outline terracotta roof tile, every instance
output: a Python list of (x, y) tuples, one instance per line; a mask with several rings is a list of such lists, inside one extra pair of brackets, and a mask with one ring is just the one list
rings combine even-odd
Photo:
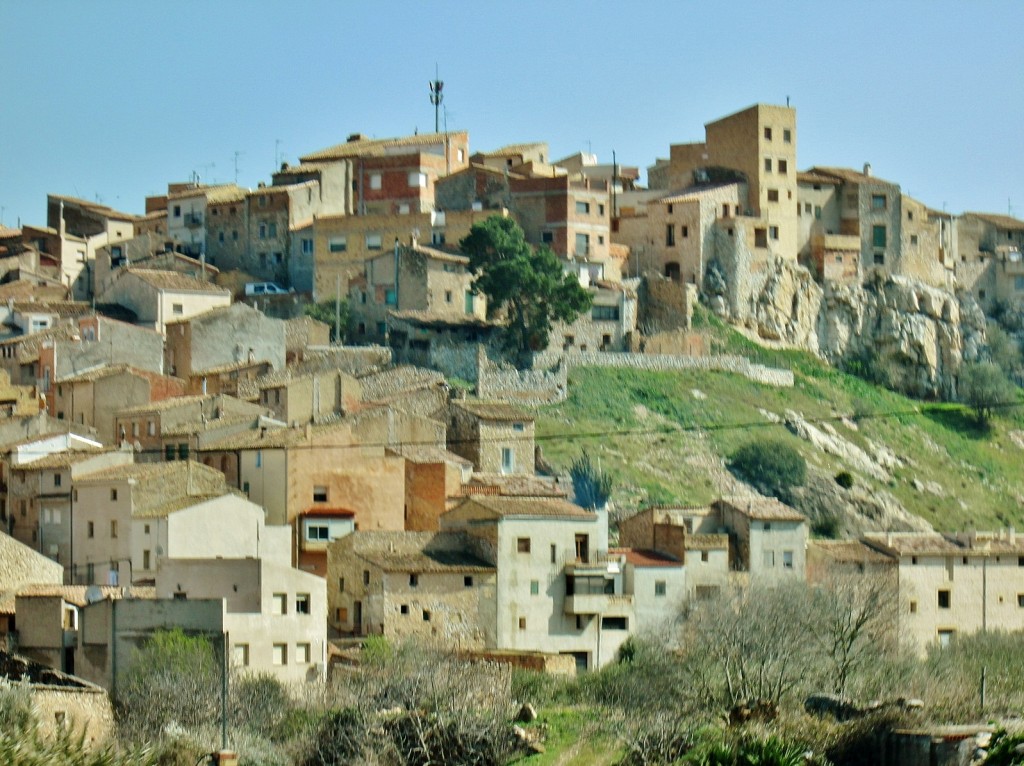
[(791, 507), (774, 498), (758, 497), (743, 497), (737, 496), (719, 499), (713, 505), (730, 508), (753, 520), (774, 521), (806, 521), (806, 517)]
[(300, 156), (300, 163), (337, 160), (362, 156), (392, 153), (394, 149), (408, 148), (414, 151), (419, 147), (443, 145), (453, 137), (467, 138), (465, 132), (454, 131), (443, 133), (419, 134), (403, 137), (379, 139), (362, 138), (358, 140), (348, 141)]
[(522, 421), (533, 422), (534, 417), (525, 411), (512, 405), (501, 402), (493, 402), (474, 400), (453, 401), (452, 406), (462, 409), (483, 420), (511, 421)]
[(675, 558), (653, 550), (625, 548), (612, 548), (607, 551), (611, 554), (624, 555), (627, 562), (634, 566), (643, 567), (682, 567), (683, 563)]
[(175, 291), (214, 293), (230, 295), (229, 291), (212, 283), (203, 281), (181, 273), (172, 271), (128, 268), (125, 272), (135, 276), (156, 289)]
[(460, 507), (470, 504), (474, 504), (500, 517), (561, 517), (595, 519), (596, 514), (566, 500), (558, 498), (497, 497), (473, 495), (466, 499)]

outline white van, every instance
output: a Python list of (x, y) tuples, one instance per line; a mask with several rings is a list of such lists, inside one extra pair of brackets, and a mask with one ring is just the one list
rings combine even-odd
[(245, 296), (276, 295), (284, 295), (291, 292), (272, 282), (255, 282), (245, 284)]

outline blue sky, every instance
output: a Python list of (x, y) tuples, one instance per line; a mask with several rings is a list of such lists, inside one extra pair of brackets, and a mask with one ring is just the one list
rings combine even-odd
[(144, 197), (198, 172), (205, 181), (233, 181), (238, 151), (238, 182), (247, 187), (269, 178), (276, 156), (295, 163), (298, 155), (342, 141), (356, 130), (379, 138), (433, 130), (434, 116), (426, 88), (437, 64), (445, 86), (448, 128), (469, 130), (471, 151), (522, 141), (547, 140), (554, 158), (585, 150), (645, 169), (673, 143), (703, 139), (703, 124), (757, 102), (784, 104), (788, 95), (798, 114), (798, 166), (872, 164), (874, 172), (934, 208), (1024, 213), (1024, 2), (681, 2), (528, 1), (448, 2), (199, 2), (0, 0), (0, 221), (44, 224), (47, 192), (86, 197), (128, 212), (143, 212)]

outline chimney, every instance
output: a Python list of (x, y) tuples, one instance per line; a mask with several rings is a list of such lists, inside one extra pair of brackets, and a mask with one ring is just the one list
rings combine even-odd
[(865, 162), (863, 168), (863, 174), (868, 177), (872, 177), (872, 167), (869, 162)]
[(1016, 540), (1015, 527), (1011, 526), (1008, 529), (1008, 536), (1010, 545), (1016, 545)]
[(888, 532), (886, 538), (886, 543), (887, 547), (891, 548), (893, 544), (893, 536), (891, 532)]

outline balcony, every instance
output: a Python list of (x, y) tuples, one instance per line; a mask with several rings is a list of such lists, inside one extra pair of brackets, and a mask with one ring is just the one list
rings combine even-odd
[(565, 562), (566, 597), (564, 603), (564, 613), (571, 615), (583, 615), (598, 614), (616, 616), (632, 616), (634, 596), (623, 594), (623, 578), (624, 556), (602, 552), (586, 555), (585, 551), (579, 560)]
[(186, 227), (191, 228), (200, 228), (203, 224), (203, 218), (201, 213), (196, 213), (186, 213), (183, 217), (183, 222)]

